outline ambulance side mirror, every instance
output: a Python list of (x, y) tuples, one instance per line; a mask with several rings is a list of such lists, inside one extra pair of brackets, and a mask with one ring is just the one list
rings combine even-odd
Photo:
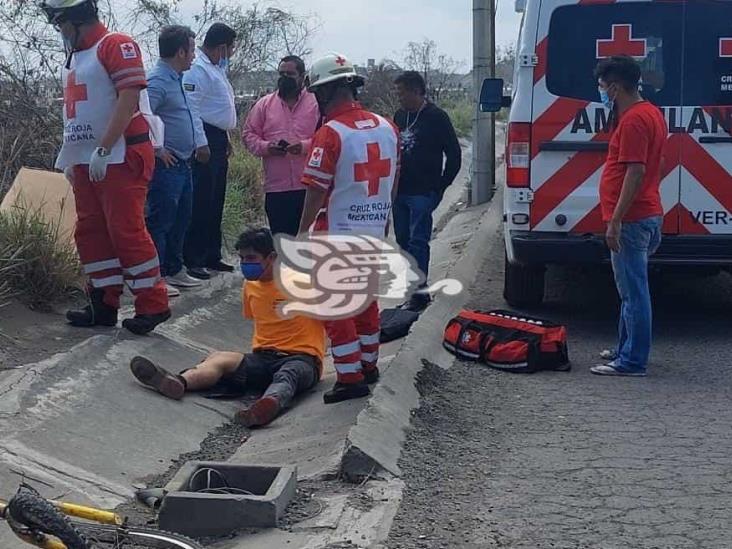
[(511, 97), (503, 95), (504, 81), (498, 78), (489, 78), (484, 80), (481, 88), (480, 99), (479, 103), (481, 112), (485, 112), (494, 113), (500, 111), (502, 108), (511, 106)]

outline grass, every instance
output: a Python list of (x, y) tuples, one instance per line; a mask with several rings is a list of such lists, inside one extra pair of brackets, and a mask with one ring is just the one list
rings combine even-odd
[(457, 100), (451, 100), (444, 103), (442, 107), (449, 115), (457, 134), (459, 138), (470, 138), (472, 134), (472, 129), (475, 105), (468, 99), (461, 99)]
[(227, 249), (233, 249), (236, 240), (244, 227), (248, 225), (260, 225), (265, 223), (264, 204), (263, 177), (261, 159), (254, 157), (239, 145), (237, 144), (233, 155), (230, 159), (228, 183), (222, 226), (222, 230)]
[(49, 310), (52, 304), (68, 298), (80, 286), (81, 274), (77, 255), (73, 242), (60, 235), (58, 221), (47, 221), (40, 210), (24, 207), (22, 204), (0, 213), (0, 299), (16, 297), (33, 309)]
[[(449, 115), (459, 138), (472, 139), (473, 119), (475, 115), (475, 104), (468, 99), (460, 99), (447, 101), (443, 103), (442, 107)], [(496, 121), (507, 121), (508, 109), (503, 109), (496, 114)]]

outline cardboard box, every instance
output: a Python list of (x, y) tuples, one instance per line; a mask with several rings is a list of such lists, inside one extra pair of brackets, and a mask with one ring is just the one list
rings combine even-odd
[(15, 207), (28, 208), (41, 211), (44, 218), (51, 222), (59, 224), (59, 231), (62, 236), (71, 240), (73, 237), (76, 220), (75, 202), (71, 186), (62, 173), (34, 169), (22, 168), (18, 174), (13, 184), (0, 205), (0, 211), (8, 211)]

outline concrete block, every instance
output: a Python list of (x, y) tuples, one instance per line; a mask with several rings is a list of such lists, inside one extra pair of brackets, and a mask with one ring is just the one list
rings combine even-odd
[[(284, 466), (237, 465), (229, 463), (191, 461), (184, 466), (166, 487), (167, 494), (163, 500), (159, 516), (159, 524), (162, 529), (193, 537), (215, 537), (228, 535), (243, 528), (276, 527), (296, 492), (297, 480), (297, 468)], [(250, 493), (234, 494), (214, 493), (217, 488), (233, 488)], [(205, 469), (213, 469), (221, 474), (208, 473)], [(199, 490), (211, 488), (206, 494)]]

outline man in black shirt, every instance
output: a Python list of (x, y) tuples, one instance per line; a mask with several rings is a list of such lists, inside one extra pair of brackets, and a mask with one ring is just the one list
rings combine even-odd
[(402, 150), (401, 173), (396, 201), (393, 208), (395, 234), (400, 247), (414, 257), (425, 276), (425, 283), (420, 291), (413, 295), (405, 307), (416, 312), (422, 312), (430, 302), (430, 294), (425, 291), (430, 259), (430, 243), (433, 227), (433, 213), (440, 203), (447, 187), (451, 185), (461, 169), (462, 157), (460, 145), (453, 126), (447, 113), (426, 99), (426, 85), (422, 75), (413, 71), (407, 71), (395, 80), (401, 107), (395, 115), (394, 119), (401, 132)]

